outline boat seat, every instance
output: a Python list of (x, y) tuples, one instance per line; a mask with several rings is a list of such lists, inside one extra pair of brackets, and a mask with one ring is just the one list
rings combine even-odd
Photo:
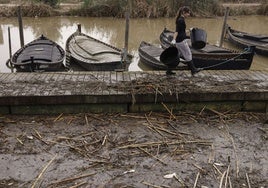
[[(50, 62), (51, 62), (51, 59), (45, 58), (33, 58), (34, 62), (35, 63)], [(31, 63), (32, 59), (30, 58), (26, 59), (21, 60), (22, 63), (26, 63), (27, 62)], [(37, 61), (39, 62), (36, 62)]]
[(208, 53), (230, 53), (230, 50), (222, 48), (220, 48), (214, 45), (206, 45), (205, 47), (199, 50), (194, 49), (190, 49), (193, 51), (200, 52), (205, 53), (203, 52)]
[(231, 34), (235, 35), (234, 36), (247, 39), (251, 40), (260, 41), (267, 41), (268, 43), (268, 36), (266, 35), (259, 35), (247, 34), (239, 32), (235, 32)]
[(145, 46), (140, 49), (142, 49), (147, 52), (150, 56), (155, 57), (161, 56), (160, 55), (163, 51), (163, 49), (153, 46)]
[(249, 35), (245, 34), (243, 35), (245, 39), (247, 39), (259, 41), (267, 39), (268, 41), (268, 36), (262, 35)]
[[(82, 36), (76, 36), (74, 42), (75, 40), (74, 50), (78, 52), (79, 52), (83, 51), (93, 56), (98, 55), (104, 53), (110, 53), (119, 54), (121, 53), (111, 47), (107, 46), (102, 45), (104, 44), (99, 44), (93, 39), (86, 38)], [(94, 46), (94, 48), (91, 47)]]

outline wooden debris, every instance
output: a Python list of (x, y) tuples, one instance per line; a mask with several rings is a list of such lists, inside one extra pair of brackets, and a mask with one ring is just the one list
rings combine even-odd
[(224, 171), (221, 177), (220, 182), (219, 188), (222, 188), (225, 175), (226, 175), (227, 171)]
[(197, 184), (200, 174), (200, 172), (198, 172), (196, 177), (195, 182), (193, 188), (196, 188)]
[(31, 187), (31, 188), (35, 188), (36, 186), (36, 185), (40, 179), (47, 169), (52, 163), (56, 158), (58, 156), (56, 155), (47, 163), (46, 167), (45, 165), (41, 172), (36, 179)]
[(178, 141), (162, 142), (148, 142), (137, 144), (133, 144), (117, 147), (120, 149), (133, 148), (144, 147), (153, 146), (164, 145), (162, 144), (167, 145), (172, 145), (189, 144), (193, 144), (208, 145), (212, 143), (208, 141), (196, 140), (190, 140), (188, 141)]
[(151, 154), (145, 150), (139, 147), (139, 149), (153, 158), (165, 165), (167, 165), (165, 162), (155, 156)]
[(48, 145), (50, 144), (48, 143), (41, 138), (39, 138), (41, 137), (34, 134), (31, 135), (45, 144)]
[(63, 115), (63, 113), (61, 113), (58, 117), (54, 119), (54, 122), (58, 121)]
[(162, 188), (162, 186), (153, 185), (153, 184), (143, 181), (142, 183), (145, 185), (155, 188)]
[[(222, 120), (221, 117), (225, 120), (245, 116), (241, 113), (229, 114), (215, 111), (213, 117), (220, 125), (219, 133), (221, 137), (223, 132), (228, 142), (223, 144), (235, 157), (235, 161), (231, 161), (231, 155), (226, 159), (220, 154), (223, 152), (218, 150), (220, 146), (210, 136), (208, 140), (203, 139), (203, 134), (206, 134), (205, 130), (198, 134), (198, 125), (193, 125), (192, 129), (188, 129), (187, 124), (192, 123), (192, 119), (199, 122), (211, 123), (211, 116), (206, 116), (207, 111), (203, 110), (198, 114), (200, 115), (187, 112), (181, 112), (175, 113), (166, 106), (168, 111), (163, 114), (152, 112), (145, 114), (106, 114), (102, 116), (98, 114), (81, 114), (77, 116), (73, 116), (73, 120), (77, 121), (81, 129), (76, 129), (72, 125), (64, 127), (66, 130), (55, 133), (46, 132), (39, 132), (43, 127), (31, 128), (36, 125), (31, 124), (30, 130), (21, 135), (14, 136), (11, 142), (16, 142), (20, 152), (36, 152), (39, 147), (46, 152), (53, 152), (55, 148), (59, 148), (65, 152), (71, 151), (72, 159), (82, 159), (86, 163), (76, 169), (79, 173), (83, 172), (86, 173), (85, 169), (94, 171), (91, 173), (70, 177), (55, 181), (45, 186), (50, 188), (55, 187), (67, 187), (71, 188), (86, 187), (90, 185), (87, 177), (99, 173), (97, 178), (103, 173), (108, 183), (118, 183), (115, 179), (119, 177), (124, 178), (141, 176), (149, 171), (162, 166), (161, 172), (166, 172), (176, 169), (168, 165), (178, 164), (181, 161), (187, 161), (187, 164), (192, 164), (191, 169), (191, 175), (182, 179), (177, 176), (171, 177), (175, 180), (169, 182), (171, 187), (204, 187), (209, 185), (202, 185), (207, 179), (211, 181), (211, 185), (216, 185), (221, 188), (238, 187), (240, 182), (244, 183), (243, 186), (251, 187), (257, 185), (254, 172), (251, 167), (248, 172), (242, 178), (240, 173), (239, 175), (238, 156), (235, 142), (237, 137), (232, 137), (233, 130), (229, 129), (227, 122)], [(51, 160), (34, 180), (32, 187), (36, 188), (41, 185), (41, 181), (45, 179), (44, 175), (54, 159)], [(138, 129), (144, 130), (141, 135), (137, 133), (135, 128), (132, 124), (125, 128), (119, 120), (131, 119), (139, 122)], [(148, 183), (143, 179), (139, 182), (149, 187), (170, 187), (164, 185), (160, 185), (160, 181)], [(62, 114), (56, 118), (53, 116), (49, 119), (56, 122), (52, 126), (66, 123), (70, 116), (65, 117), (65, 121), (58, 122), (62, 118)], [(256, 126), (254, 130), (261, 136), (268, 132), (265, 128)], [(133, 157), (138, 157), (140, 161), (146, 161), (141, 168), (132, 163), (136, 159)], [(3, 143), (7, 141), (5, 137), (9, 135), (0, 131), (3, 136)], [(27, 138), (26, 136), (32, 134), (33, 140)], [(197, 159), (198, 155), (202, 155), (202, 161)], [(93, 129), (96, 124), (99, 129)], [(217, 125), (213, 130), (219, 130)], [(69, 132), (69, 128), (76, 131)], [(231, 162), (235, 162), (231, 169)], [(196, 174), (192, 173), (196, 167)], [(135, 171), (130, 169), (136, 169), (135, 173), (129, 174)], [(140, 172), (142, 167), (145, 172)], [(189, 177), (193, 178), (189, 183)], [(239, 180), (234, 178), (238, 175)], [(234, 179), (233, 186), (231, 179)], [(118, 124), (118, 128), (113, 126)]]
[(105, 145), (107, 139), (107, 135), (106, 134), (103, 140), (101, 145), (103, 145), (101, 146)]
[(105, 120), (101, 118), (97, 117), (97, 115), (91, 114), (87, 114), (87, 116), (89, 116), (94, 119), (104, 122), (105, 122)]
[(22, 145), (24, 145), (24, 143), (17, 137), (16, 136), (17, 141)]
[(34, 130), (37, 136), (41, 139), (42, 139), (42, 137), (39, 132), (35, 129)]
[(86, 114), (85, 117), (85, 121), (87, 126), (89, 126), (89, 124), (88, 119)]
[(246, 176), (248, 188), (251, 188), (251, 186), (249, 178), (248, 173), (246, 173)]
[(176, 116), (172, 113), (172, 109), (171, 111), (163, 102), (161, 103), (168, 112), (173, 119), (177, 119)]
[(70, 188), (78, 188), (79, 187), (87, 184), (86, 180), (85, 182), (77, 183), (79, 184), (69, 187)]
[(53, 182), (48, 186), (50, 186), (54, 187), (62, 184), (67, 183), (80, 179), (95, 175), (97, 173), (87, 173), (89, 174), (84, 174), (82, 175), (69, 178), (65, 178), (65, 179), (54, 182)]
[(229, 175), (230, 168), (230, 164), (229, 163), (226, 173), (225, 184), (225, 188), (227, 188), (227, 186)]
[(220, 116), (225, 117), (226, 117), (226, 115), (222, 113), (210, 108), (205, 108), (208, 110)]

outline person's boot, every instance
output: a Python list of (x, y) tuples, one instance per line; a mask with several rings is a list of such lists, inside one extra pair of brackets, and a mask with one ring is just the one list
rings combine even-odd
[(193, 75), (201, 71), (203, 69), (201, 68), (196, 68), (193, 62), (194, 61), (190, 61), (186, 64), (188, 64), (188, 68), (191, 70), (191, 74)]
[(177, 73), (173, 72), (171, 72), (173, 71), (169, 69), (166, 71), (166, 75), (175, 75)]

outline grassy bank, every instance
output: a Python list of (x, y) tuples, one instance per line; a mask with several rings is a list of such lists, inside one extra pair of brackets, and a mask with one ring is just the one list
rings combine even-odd
[[(82, 0), (84, 1), (76, 0), (64, 0), (53, 2), (53, 6), (51, 6), (51, 1), (45, 3), (40, 0), (23, 0), (21, 4), (23, 16), (28, 16), (32, 17), (37, 16), (41, 17), (46, 16), (66, 15), (71, 16), (110, 17), (124, 17), (125, 12), (129, 10), (131, 18), (145, 17), (149, 18), (168, 17), (174, 17), (179, 7), (186, 5), (190, 6), (194, 12), (194, 16), (205, 17), (222, 16), (224, 15), (225, 7), (222, 3), (238, 3), (235, 1), (201, 0), (190, 0), (186, 1), (182, 0), (129, 0), (130, 1), (122, 0)], [(253, 1), (256, 4), (253, 6), (249, 6), (242, 3), (230, 7), (230, 15), (251, 15), (253, 14), (268, 15), (268, 5), (267, 0)], [(16, 16), (17, 8), (16, 6), (1, 6), (0, 11), (0, 16), (5, 17), (9, 17)], [(64, 3), (71, 3), (68, 8), (63, 10), (61, 5)], [(0, 3), (19, 3), (16, 1), (0, 0)], [(244, 3), (253, 3), (248, 0)], [(77, 6), (71, 6), (75, 4)]]

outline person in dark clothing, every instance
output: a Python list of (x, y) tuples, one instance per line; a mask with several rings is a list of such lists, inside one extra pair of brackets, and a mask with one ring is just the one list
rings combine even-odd
[(186, 6), (182, 7), (181, 7), (178, 12), (176, 18), (176, 29), (174, 33), (173, 39), (171, 43), (171, 44), (176, 45), (176, 46), (183, 57), (186, 61), (189, 69), (191, 70), (191, 74), (193, 75), (199, 72), (201, 69), (195, 67), (192, 59), (192, 55), (191, 51), (187, 42), (185, 17), (186, 18), (189, 17), (191, 13), (190, 8)]

